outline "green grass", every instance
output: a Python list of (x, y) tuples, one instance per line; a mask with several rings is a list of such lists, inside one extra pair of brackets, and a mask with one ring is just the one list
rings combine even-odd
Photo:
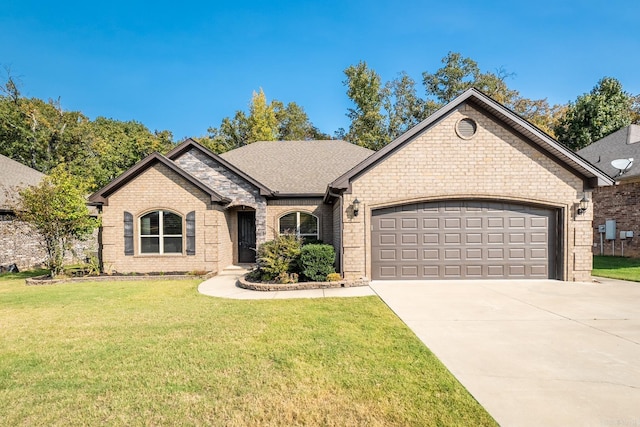
[(592, 275), (595, 276), (626, 280), (640, 282), (640, 259), (634, 258), (628, 258), (613, 256), (594, 256)]
[(23, 277), (0, 275), (0, 424), (13, 426), (134, 425), (209, 425), (242, 426), (285, 425), (367, 426), (412, 425), (466, 426), (495, 425), (494, 421), (430, 352), (377, 297), (329, 299), (238, 301), (206, 297), (197, 293), (197, 281), (78, 283), (47, 286), (24, 286)]

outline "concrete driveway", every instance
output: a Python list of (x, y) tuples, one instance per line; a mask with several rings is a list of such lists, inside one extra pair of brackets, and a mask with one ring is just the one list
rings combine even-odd
[(640, 284), (603, 279), (603, 283), (574, 283), (554, 281), (409, 281), (372, 282), (371, 287), (435, 354), (456, 377), (502, 426), (640, 426)]

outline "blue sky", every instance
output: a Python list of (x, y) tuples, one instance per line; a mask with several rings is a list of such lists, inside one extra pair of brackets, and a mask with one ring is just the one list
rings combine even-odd
[(404, 70), (420, 83), (422, 71), (435, 72), (448, 51), (458, 52), (477, 61), (482, 71), (502, 69), (514, 74), (507, 83), (528, 98), (546, 98), (552, 103), (565, 103), (592, 89), (599, 79), (607, 75), (619, 79), (628, 93), (640, 94), (640, 31), (637, 25), (640, 3), (636, 0), (587, 1), (540, 0), (535, 2), (459, 0), (455, 2), (411, 1), (250, 1), (237, 2), (199, 1), (61, 1), (3, 0), (0, 10), (0, 65), (10, 67), (12, 75), (20, 79), (24, 96), (47, 99), (60, 97), (64, 109), (81, 111), (93, 119), (98, 116), (140, 121), (153, 130), (171, 129), (176, 139), (205, 134), (208, 126), (218, 126), (222, 118), (247, 107), (253, 91), (263, 88), (269, 100), (294, 101), (304, 107), (313, 123), (323, 131), (331, 134), (339, 127), (349, 127), (345, 113), (350, 104), (342, 84), (345, 68), (363, 59), (387, 81)]

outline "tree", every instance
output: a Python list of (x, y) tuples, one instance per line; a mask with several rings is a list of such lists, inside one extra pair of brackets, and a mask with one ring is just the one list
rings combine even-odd
[(259, 93), (254, 92), (249, 108), (249, 115), (239, 109), (232, 118), (224, 118), (218, 128), (210, 127), (206, 136), (197, 138), (202, 144), (216, 153), (222, 153), (259, 140), (300, 140), (331, 139), (329, 135), (323, 133), (315, 127), (302, 107), (294, 102), (286, 104), (278, 100), (274, 100), (267, 104), (266, 97), (261, 88)]
[(632, 123), (633, 97), (624, 91), (620, 82), (612, 77), (603, 77), (591, 91), (578, 97), (575, 103), (569, 103), (566, 113), (559, 121), (554, 130), (559, 141), (573, 150), (578, 150)]
[(153, 133), (141, 123), (134, 121), (121, 121), (103, 117), (99, 117), (88, 124), (89, 133), (85, 147), (84, 155), (72, 161), (67, 162), (70, 170), (77, 176), (91, 176), (98, 187), (102, 187), (146, 156), (154, 152), (166, 153), (173, 145), (171, 131), (162, 131)]
[(423, 120), (438, 108), (433, 101), (425, 101), (418, 96), (415, 86), (415, 82), (407, 73), (402, 71), (397, 78), (386, 83), (383, 92), (383, 105), (387, 115), (387, 132), (390, 140), (394, 139), (402, 134)]
[(167, 152), (173, 145), (172, 136), (169, 131), (157, 131), (152, 133), (141, 123), (133, 121), (125, 122), (99, 117), (93, 122), (80, 112), (63, 110), (60, 99), (45, 101), (35, 98), (27, 99), (22, 96), (15, 80), (9, 74), (6, 82), (0, 89), (0, 153), (42, 172), (47, 173), (63, 162), (73, 174), (80, 177), (92, 177), (96, 185), (104, 185), (147, 155), (154, 151)]
[(83, 240), (90, 236), (93, 231), (98, 225), (98, 220), (89, 216), (89, 212), (84, 198), (88, 191), (88, 182), (74, 177), (62, 166), (57, 166), (38, 186), (28, 187), (19, 192), (20, 196), (16, 210), (17, 219), (28, 223), (41, 235), (47, 254), (47, 266), (51, 272), (51, 276), (55, 277), (62, 269), (64, 257), (74, 239)]
[(356, 65), (347, 67), (344, 72), (347, 78), (343, 83), (347, 88), (347, 94), (354, 104), (356, 108), (349, 108), (347, 115), (351, 121), (349, 129), (345, 136), (346, 141), (368, 148), (376, 150), (386, 145), (390, 140), (385, 124), (385, 116), (381, 113), (384, 95), (380, 76), (367, 66), (366, 62), (362, 61)]
[(277, 139), (278, 133), (278, 122), (273, 105), (268, 104), (263, 90), (261, 87), (259, 93), (253, 92), (252, 100), (249, 109), (247, 142), (264, 141), (273, 141)]

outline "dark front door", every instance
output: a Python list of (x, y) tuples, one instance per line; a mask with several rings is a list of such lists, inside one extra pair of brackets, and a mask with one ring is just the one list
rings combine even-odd
[(238, 263), (254, 263), (256, 260), (256, 239), (255, 216), (255, 211), (238, 211)]

